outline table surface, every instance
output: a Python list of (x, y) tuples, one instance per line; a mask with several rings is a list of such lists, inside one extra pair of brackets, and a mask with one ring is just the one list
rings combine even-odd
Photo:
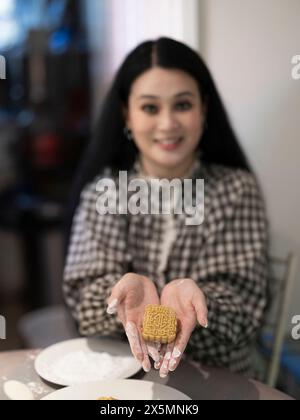
[[(183, 361), (174, 372), (169, 374), (167, 378), (160, 378), (158, 372), (153, 369), (148, 373), (144, 373), (141, 369), (132, 379), (142, 379), (170, 386), (179, 390), (190, 396), (194, 400), (292, 400), (292, 398), (261, 383), (248, 379), (243, 376), (233, 374), (226, 370), (205, 367), (199, 364)], [(3, 385), (6, 380), (17, 380), (26, 384), (32, 391), (36, 399), (40, 399), (53, 391), (62, 388), (59, 386), (51, 384), (41, 379), (35, 371), (34, 366), (35, 359), (41, 350), (21, 350), (23, 351), (0, 352), (0, 400), (7, 399), (3, 391)]]

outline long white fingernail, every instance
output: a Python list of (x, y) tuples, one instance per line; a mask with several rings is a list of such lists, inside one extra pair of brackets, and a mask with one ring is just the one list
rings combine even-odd
[(171, 352), (167, 352), (165, 356), (166, 360), (170, 360), (171, 358)]
[(107, 309), (107, 313), (109, 314), (113, 314), (117, 312), (118, 299), (114, 299), (108, 306)]
[(204, 318), (201, 323), (202, 327), (206, 329), (208, 328), (208, 323), (207, 319)]

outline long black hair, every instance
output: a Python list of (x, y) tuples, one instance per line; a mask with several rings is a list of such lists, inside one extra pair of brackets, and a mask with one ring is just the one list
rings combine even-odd
[(186, 72), (196, 80), (202, 100), (206, 107), (206, 128), (199, 142), (199, 154), (202, 162), (220, 164), (234, 168), (239, 168), (252, 172), (251, 168), (231, 126), (230, 122), (217, 89), (210, 73), (200, 56), (193, 50), (185, 44), (169, 38), (162, 37), (154, 41), (146, 41), (136, 47), (125, 59), (119, 69), (102, 105), (99, 120), (96, 125), (95, 133), (88, 146), (84, 157), (80, 165), (71, 194), (70, 208), (67, 213), (66, 234), (67, 244), (69, 238), (71, 225), (75, 210), (79, 202), (80, 194), (85, 185), (97, 176), (105, 167), (109, 167), (113, 170), (130, 170), (139, 152), (134, 142), (128, 140), (124, 133), (125, 121), (122, 109), (128, 107), (128, 100), (132, 83), (144, 72), (156, 66), (167, 69), (177, 69)]

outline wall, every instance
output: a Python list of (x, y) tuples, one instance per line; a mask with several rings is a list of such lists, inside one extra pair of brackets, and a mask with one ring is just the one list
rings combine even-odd
[(299, 184), (300, 172), (300, 80), (293, 80), (291, 76), (292, 67), (291, 60), (294, 55), (300, 54), (300, 0), (253, 0), (249, 1), (231, 0), (201, 0), (200, 18), (202, 23), (201, 46), (203, 55), (212, 72), (232, 118), (233, 123), (244, 147), (260, 179), (267, 201), (273, 240), (273, 247), (280, 253), (289, 248), (294, 250), (299, 257), (297, 276), (290, 311), (290, 317), (294, 314), (300, 314), (300, 224), (299, 220), (300, 194)]
[(96, 118), (98, 108), (115, 72), (127, 54), (142, 41), (166, 35), (185, 42), (193, 48), (198, 48), (199, 38), (199, 27), (198, 23), (199, 9), (199, 0), (193, 0), (90, 0), (84, 2), (86, 15), (89, 22), (89, 35), (92, 52), (91, 68), (94, 80), (93, 93), (93, 102)]

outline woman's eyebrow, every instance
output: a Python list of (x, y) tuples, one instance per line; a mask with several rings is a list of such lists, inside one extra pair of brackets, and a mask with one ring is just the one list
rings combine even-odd
[[(193, 97), (195, 96), (192, 92), (188, 91), (184, 91), (186, 92), (181, 92), (174, 95), (174, 98), (177, 98), (183, 96), (189, 96)], [(139, 96), (138, 99), (160, 99), (160, 97), (158, 96), (146, 94)]]

